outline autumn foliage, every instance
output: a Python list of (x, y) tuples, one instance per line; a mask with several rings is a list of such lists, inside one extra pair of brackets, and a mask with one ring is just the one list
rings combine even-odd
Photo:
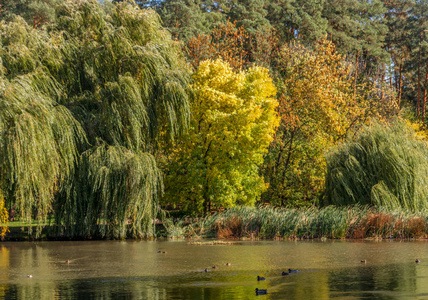
[(279, 49), (280, 38), (276, 30), (272, 29), (268, 31), (258, 31), (254, 33), (249, 33), (243, 26), (237, 27), (236, 22), (227, 21), (226, 23), (220, 24), (212, 30), (211, 34), (201, 34), (188, 40), (184, 48), (190, 62), (195, 69), (203, 61), (209, 59), (216, 59), (220, 58), (228, 63), (233, 68), (237, 70), (244, 69), (254, 64), (266, 67), (270, 66)]
[(208, 60), (201, 63), (198, 69), (193, 76), (193, 82), (191, 86), (193, 97), (191, 102), (192, 116), (189, 131), (175, 149), (167, 166), (166, 187), (166, 200), (184, 204), (189, 209), (196, 211), (208, 211), (211, 205), (226, 207), (231, 207), (237, 204), (253, 204), (266, 187), (263, 179), (258, 172), (258, 167), (263, 161), (263, 155), (272, 139), (278, 122), (276, 112), (277, 102), (275, 98), (276, 90), (266, 68), (254, 67), (242, 72), (236, 72), (225, 62), (221, 60)]
[(276, 62), (279, 75), (279, 105), (278, 110), (281, 121), (265, 161), (264, 171), (270, 185), (269, 189), (264, 199), (269, 202), (282, 205), (310, 205), (316, 203), (324, 188), (324, 179), (326, 167), (326, 162), (324, 157), (325, 151), (332, 147), (349, 133), (354, 131), (371, 118), (379, 115), (380, 110), (384, 109), (377, 94), (365, 86), (358, 86), (358, 93), (354, 95), (352, 71), (351, 67), (345, 60), (343, 56), (336, 52), (334, 44), (326, 40), (320, 40), (311, 50), (300, 43), (292, 43), (288, 46), (282, 47)]

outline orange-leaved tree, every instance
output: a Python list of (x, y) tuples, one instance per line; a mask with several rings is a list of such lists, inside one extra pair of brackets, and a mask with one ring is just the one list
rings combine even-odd
[(247, 68), (253, 64), (266, 67), (270, 65), (273, 59), (277, 55), (279, 48), (279, 35), (275, 29), (261, 31), (257, 31), (253, 33), (249, 33), (243, 26), (236, 28), (236, 22), (229, 22), (220, 24), (212, 30), (210, 34), (197, 36), (192, 38), (185, 44), (184, 49), (192, 66), (196, 69), (202, 61), (209, 59), (214, 60), (220, 58), (229, 64), (233, 69), (238, 70)]
[(357, 94), (354, 93), (351, 66), (342, 56), (335, 51), (335, 47), (330, 41), (322, 40), (316, 43), (312, 50), (299, 43), (293, 43), (282, 48), (276, 64), (279, 77), (278, 81), (279, 93), (279, 113), (281, 121), (274, 140), (270, 146), (269, 154), (265, 157), (264, 172), (267, 181), (270, 185), (269, 189), (264, 196), (264, 200), (281, 205), (289, 206), (314, 204), (324, 189), (324, 177), (326, 169), (325, 152), (350, 132), (374, 116), (378, 116), (381, 107), (380, 94), (372, 85), (360, 85)]

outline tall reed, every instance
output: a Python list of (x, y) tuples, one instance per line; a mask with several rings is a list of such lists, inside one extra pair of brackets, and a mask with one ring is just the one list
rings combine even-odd
[(420, 238), (428, 236), (427, 222), (428, 210), (417, 213), (402, 209), (390, 210), (358, 205), (344, 207), (329, 206), (322, 208), (313, 207), (309, 208), (289, 209), (266, 207), (237, 207), (220, 212), (186, 225), (182, 230), (189, 236), (195, 235), (199, 236), (223, 238), (264, 238), (268, 239), (283, 238), (298, 238), (302, 239), (309, 238), (330, 238), (334, 239), (349, 238)]

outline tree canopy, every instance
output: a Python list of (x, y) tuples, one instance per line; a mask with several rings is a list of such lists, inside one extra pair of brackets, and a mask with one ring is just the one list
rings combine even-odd
[(347, 205), (357, 203), (375, 205), (392, 209), (403, 208), (415, 211), (426, 208), (428, 204), (427, 194), (428, 165), (428, 149), (425, 142), (418, 140), (413, 131), (403, 123), (398, 122), (391, 126), (384, 126), (377, 124), (369, 128), (365, 128), (354, 140), (350, 140), (338, 147), (327, 156), (327, 169), (326, 191), (324, 200), (325, 204)]
[(346, 136), (348, 132), (353, 132), (365, 122), (373, 117), (380, 117), (380, 112), (385, 113), (388, 109), (393, 109), (395, 102), (383, 103), (373, 87), (369, 89), (363, 85), (358, 87), (358, 93), (354, 94), (352, 71), (351, 67), (336, 50), (334, 44), (326, 40), (321, 40), (312, 51), (300, 43), (293, 43), (282, 48), (277, 57), (277, 69), (280, 75), (279, 90), (279, 114), (281, 122), (265, 160), (264, 170), (266, 178), (270, 185), (264, 199), (275, 204), (288, 205), (308, 205), (316, 203), (318, 198), (324, 189), (325, 161), (324, 152)]
[(162, 177), (154, 157), (161, 141), (170, 142), (187, 127), (189, 116), (188, 95), (186, 91), (189, 71), (182, 61), (179, 46), (170, 39), (170, 34), (162, 28), (156, 13), (125, 2), (106, 8), (96, 1), (73, 1), (69, 0), (56, 7), (56, 21), (52, 25), (34, 29), (18, 17), (13, 22), (1, 24), (2, 93), (0, 119), (1, 187), (17, 207), (17, 212), (31, 222), (31, 217), (44, 218), (53, 210), (61, 233), (73, 236), (103, 236), (126, 237), (127, 222), (131, 220), (132, 236), (151, 234), (151, 221), (156, 212), (158, 198), (162, 189)]
[(239, 204), (253, 204), (265, 188), (263, 179), (258, 172), (258, 167), (263, 161), (263, 154), (267, 151), (267, 147), (271, 140), (278, 121), (275, 110), (277, 103), (275, 97), (276, 89), (266, 69), (258, 67), (251, 68), (246, 71), (234, 72), (228, 64), (220, 60), (212, 61), (207, 60), (201, 63), (194, 75), (191, 87), (193, 96), (191, 102), (192, 114), (191, 125), (188, 132), (183, 138), (183, 142), (178, 144), (168, 164), (166, 186), (166, 201), (173, 201), (177, 203), (182, 203), (199, 211), (203, 210), (207, 213), (210, 204), (217, 206), (230, 207)]

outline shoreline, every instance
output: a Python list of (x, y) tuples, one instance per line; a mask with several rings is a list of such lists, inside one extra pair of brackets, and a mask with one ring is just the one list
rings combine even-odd
[[(201, 218), (184, 217), (180, 219), (168, 218), (156, 222), (153, 236), (130, 238), (132, 228), (130, 224), (123, 239), (148, 240), (159, 238), (175, 238), (191, 240), (205, 239), (232, 240), (309, 240), (322, 239), (336, 240), (340, 239), (353, 240), (380, 239), (395, 240), (428, 239), (428, 211), (413, 212), (402, 210), (388, 211), (377, 208), (360, 206), (342, 207), (327, 206), (323, 208), (294, 208), (290, 209), (267, 207), (236, 207)], [(103, 225), (99, 225), (92, 235), (83, 237), (75, 235), (59, 235), (57, 226), (53, 224), (43, 226), (41, 232), (37, 233), (36, 226), (32, 226), (32, 233), (29, 233), (30, 227), (25, 224), (19, 223), (9, 228), (10, 232), (4, 237), (3, 241), (33, 241), (47, 240), (51, 241), (66, 240), (113, 240), (112, 236), (102, 237), (97, 233), (103, 230)]]

